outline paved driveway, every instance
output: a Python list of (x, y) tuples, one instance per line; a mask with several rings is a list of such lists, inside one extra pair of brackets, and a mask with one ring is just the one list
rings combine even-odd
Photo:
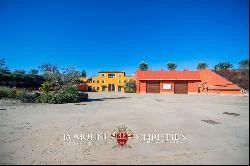
[[(79, 104), (61, 104), (57, 105), (41, 104), (11, 104), (2, 100), (0, 104), (1, 109), (0, 116), (0, 164), (6, 164), (20, 163), (23, 164), (249, 164), (249, 96), (217, 95), (175, 95), (153, 94), (145, 94), (89, 93), (90, 101)], [(111, 132), (120, 124), (126, 125), (127, 129), (131, 129), (135, 137), (127, 142), (127, 148), (114, 147), (116, 141), (110, 139)], [(145, 139), (151, 138), (157, 140), (157, 134), (169, 134), (171, 139), (171, 135), (176, 134), (179, 139), (186, 138), (181, 142), (165, 142), (143, 141), (143, 134), (146, 135)], [(80, 139), (80, 144), (72, 144), (77, 138), (80, 134), (106, 134), (107, 138), (102, 140), (93, 140), (85, 144)], [(71, 145), (70, 141), (67, 136), (71, 136)]]

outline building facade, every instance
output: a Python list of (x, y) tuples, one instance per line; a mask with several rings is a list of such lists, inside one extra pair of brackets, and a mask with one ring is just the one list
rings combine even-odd
[(161, 93), (180, 94), (203, 93), (214, 93), (237, 94), (242, 94), (242, 89), (238, 86), (220, 76), (208, 69), (207, 69), (200, 71), (201, 70), (191, 71), (187, 70), (181, 71), (175, 71), (177, 70), (169, 71), (162, 70), (158, 71), (153, 71), (151, 70), (147, 71), (143, 71), (137, 70), (135, 74), (136, 88), (136, 93)]
[(80, 80), (87, 84), (87, 91), (91, 91), (106, 92), (123, 92), (125, 83), (129, 81), (129, 80), (133, 80), (135, 79), (131, 76), (127, 76), (126, 77), (125, 72), (119, 71), (100, 71), (99, 73), (98, 71), (98, 75), (90, 78), (80, 78)]

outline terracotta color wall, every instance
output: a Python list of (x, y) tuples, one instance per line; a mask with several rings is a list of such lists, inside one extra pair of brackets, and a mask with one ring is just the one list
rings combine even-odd
[[(199, 71), (198, 75), (199, 73), (200, 82), (198, 78), (197, 81), (188, 80), (188, 93), (199, 93), (199, 88), (202, 82), (206, 82), (205, 86), (218, 86), (216, 87), (221, 86), (226, 90), (219, 90), (221, 89), (216, 90), (212, 89), (208, 89), (208, 93), (218, 93), (225, 94), (223, 93), (232, 94), (242, 94), (241, 89), (241, 88), (231, 82), (211, 71), (207, 69), (206, 70), (200, 71)], [(157, 79), (161, 79), (161, 77), (171, 77), (173, 80), (173, 77), (178, 76), (179, 79), (184, 79), (185, 76), (186, 78), (189, 73), (189, 77), (185, 79), (196, 79), (196, 74), (198, 74), (194, 72), (192, 73), (184, 71), (181, 73), (174, 72), (169, 75), (164, 75), (164, 72), (168, 72), (166, 71), (161, 70), (161, 71), (157, 73), (155, 73), (159, 75), (152, 75), (152, 71), (144, 72), (139, 75), (138, 75), (140, 71), (136, 71), (135, 75), (136, 85), (137, 85), (136, 92), (139, 93), (146, 93), (146, 81), (140, 81), (138, 80), (138, 76), (139, 76), (145, 79), (148, 79), (152, 77), (152, 80)], [(176, 81), (167, 80), (167, 78), (163, 78), (160, 82), (160, 93), (174, 93), (174, 82)], [(171, 90), (163, 90), (163, 84), (166, 83), (171, 83)], [(191, 74), (193, 74), (193, 78), (192, 76)]]
[(142, 93), (146, 93), (146, 81), (139, 81), (139, 92)]
[[(166, 81), (162, 80), (164, 81), (160, 81), (160, 93), (174, 93), (174, 82), (172, 81)], [(163, 84), (165, 83), (170, 83), (171, 85), (171, 90), (163, 90)]]
[(136, 80), (136, 93), (140, 93), (140, 81)]
[[(165, 80), (167, 81), (162, 80), (161, 82), (160, 80), (160, 93), (174, 93), (174, 81), (172, 81), (168, 80), (170, 81)], [(198, 90), (200, 82), (198, 81), (188, 81), (188, 92), (194, 93), (198, 93)], [(137, 81), (137, 87), (139, 87), (135, 90), (137, 90), (137, 93), (146, 93), (146, 81)], [(163, 84), (166, 83), (170, 83), (171, 85), (171, 89), (169, 90), (163, 90)]]
[(200, 84), (200, 81), (188, 81), (188, 92), (194, 93), (198, 93), (198, 89)]

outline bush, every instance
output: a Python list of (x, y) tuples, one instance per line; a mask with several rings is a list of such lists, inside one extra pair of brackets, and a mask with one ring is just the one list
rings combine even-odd
[(63, 93), (66, 94), (74, 94), (78, 91), (77, 90), (74, 86), (70, 85), (67, 85), (63, 87)]
[(26, 94), (24, 93), (28, 93), (26, 91), (21, 89), (22, 90), (14, 90), (14, 93), (12, 93), (16, 95), (14, 95), (16, 99), (20, 99), (21, 101), (21, 98)]
[(126, 83), (125, 82), (124, 91), (126, 93), (135, 93), (136, 91), (136, 86), (135, 81), (131, 80), (129, 81)]
[(34, 93), (30, 93), (26, 92), (22, 94), (19, 98), (22, 102), (27, 103), (32, 103), (36, 102), (36, 97), (38, 96)]
[(2, 86), (0, 88), (0, 98), (5, 97), (12, 98), (12, 89), (8, 87)]
[(39, 89), (40, 91), (44, 93), (48, 93), (50, 89), (50, 85), (51, 86), (49, 82), (49, 81), (46, 80), (46, 81), (42, 83), (40, 88)]
[(56, 104), (71, 103), (75, 103), (87, 100), (88, 98), (88, 97), (87, 93), (81, 92), (77, 92), (72, 94), (68, 93), (53, 92), (49, 92), (49, 93), (42, 94), (42, 95), (38, 97), (37, 102), (45, 103)]
[(15, 89), (14, 87), (14, 89), (7, 87), (2, 87), (4, 86), (0, 87), (0, 98), (5, 97), (14, 99), (18, 99), (22, 101), (23, 102), (27, 103), (31, 103), (35, 102), (38, 95), (37, 93), (30, 93), (25, 90), (19, 89)]
[(38, 97), (36, 100), (38, 103), (50, 103), (50, 102), (52, 98), (52, 93), (51, 92), (49, 93), (45, 93)]
[(1, 86), (0, 89), (0, 98), (4, 97), (18, 99), (25, 103), (32, 103), (36, 102), (41, 103), (60, 104), (65, 103), (75, 103), (84, 101), (88, 99), (88, 94), (83, 92), (77, 92), (76, 88), (70, 85), (64, 87), (62, 92), (50, 92), (44, 93), (40, 95), (39, 93), (35, 93), (29, 92), (25, 90), (21, 89), (12, 89), (8, 87)]

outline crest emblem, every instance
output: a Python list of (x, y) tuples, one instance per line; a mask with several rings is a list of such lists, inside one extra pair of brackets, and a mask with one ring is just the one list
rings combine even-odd
[(127, 127), (123, 125), (119, 126), (117, 126), (117, 130), (113, 130), (113, 133), (111, 135), (111, 139), (116, 140), (117, 143), (116, 144), (114, 147), (115, 149), (115, 147), (119, 147), (121, 148), (126, 147), (130, 148), (132, 147), (127, 144), (127, 143), (129, 139), (133, 139), (133, 134), (131, 130), (129, 129), (127, 129)]

